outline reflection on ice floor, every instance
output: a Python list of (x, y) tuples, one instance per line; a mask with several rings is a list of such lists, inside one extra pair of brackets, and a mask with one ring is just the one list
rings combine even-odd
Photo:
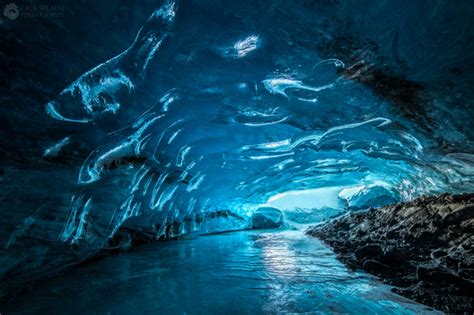
[(83, 266), (64, 276), (48, 281), (32, 291), (17, 298), (3, 308), (2, 313), (47, 313), (114, 314), (121, 313), (191, 314), (274, 313), (285, 312), (390, 314), (431, 313), (425, 306), (407, 300), (390, 292), (390, 288), (362, 273), (349, 271), (337, 260), (332, 252), (316, 239), (309, 238), (300, 231), (262, 232), (243, 231), (226, 234), (204, 236), (194, 239), (157, 243), (143, 246), (130, 253), (111, 257)]

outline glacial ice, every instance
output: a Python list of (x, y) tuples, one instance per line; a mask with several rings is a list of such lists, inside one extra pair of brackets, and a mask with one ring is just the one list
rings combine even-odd
[(171, 1), (166, 3), (152, 14), (148, 20), (138, 33), (133, 43), (126, 51), (86, 72), (61, 92), (57, 98), (46, 104), (46, 111), (52, 118), (69, 122), (86, 123), (93, 121), (97, 116), (117, 113), (121, 106), (121, 99), (131, 94), (133, 90), (143, 79), (147, 68), (151, 60), (168, 34), (169, 28), (173, 22), (175, 14), (175, 3)]
[[(318, 109), (335, 105), (318, 100), (321, 92), (360, 88), (339, 73), (347, 66), (337, 58), (316, 60), (312, 70), (321, 83), (311, 85), (298, 78), (304, 75), (291, 68), (291, 74), (270, 74), (254, 81), (253, 88), (237, 76), (234, 86), (218, 82), (211, 88), (221, 92), (208, 94), (210, 88), (190, 90), (176, 85), (165, 91), (158, 102), (143, 113), (136, 111), (136, 120), (103, 138), (100, 145), (85, 160), (78, 173), (79, 196), (74, 194), (68, 222), (60, 239), (73, 243), (101, 239), (104, 244), (119, 228), (130, 226), (155, 233), (160, 238), (195, 229), (197, 216), (228, 209), (245, 222), (249, 222), (251, 213), (244, 209), (257, 209), (273, 195), (296, 189), (301, 191), (324, 187), (341, 187), (338, 194), (343, 208), (352, 209), (383, 205), (441, 191), (466, 190), (473, 184), (465, 175), (466, 156), (470, 164), (470, 153), (461, 153), (462, 162), (456, 154), (446, 155), (424, 148), (431, 145), (424, 134), (415, 135), (402, 126), (408, 123), (405, 118), (377, 108), (377, 103), (369, 95), (359, 101), (374, 104), (359, 115), (355, 104), (346, 104), (342, 119), (318, 123)], [(46, 108), (51, 117), (61, 120), (88, 123), (100, 115), (117, 112), (133, 98), (132, 90), (139, 84), (145, 86), (143, 73), (165, 38), (174, 27), (177, 6), (170, 2), (154, 12), (139, 32), (132, 46), (123, 53), (87, 72), (63, 91)], [(262, 39), (269, 45), (271, 38), (260, 34), (244, 37), (222, 51), (238, 59), (265, 57), (264, 46), (260, 48)], [(123, 195), (114, 196), (120, 204), (105, 207), (94, 189), (104, 181), (110, 182), (119, 177), (124, 189)], [(298, 116), (316, 113), (315, 121), (302, 127)], [(225, 68), (227, 61), (222, 60), (215, 66)], [(312, 101), (306, 105), (295, 105), (300, 101)], [(191, 40), (182, 34), (182, 41)], [(347, 93), (342, 92), (338, 97), (343, 98)], [(249, 223), (241, 223), (242, 229)], [(72, 99), (61, 102), (66, 97)]]
[[(413, 17), (406, 17), (398, 34), (401, 43), (394, 58), (392, 40), (388, 41), (387, 21), (378, 14), (385, 8), (374, 2), (371, 13), (359, 8), (354, 12), (343, 6), (335, 10), (305, 10), (303, 2), (270, 10), (257, 8), (251, 12), (241, 3), (218, 2), (212, 6), (204, 2), (175, 3), (167, 0), (144, 23), (129, 48), (81, 75), (45, 105), (48, 121), (66, 134), (54, 140), (46, 139), (38, 157), (47, 160), (52, 183), (65, 181), (51, 188), (47, 197), (53, 199), (27, 216), (9, 235), (9, 246), (22, 246), (22, 239), (36, 239), (72, 249), (75, 262), (94, 255), (122, 230), (137, 231), (158, 239), (165, 239), (187, 234), (202, 234), (250, 228), (252, 214), (260, 208), (271, 206), (272, 197), (300, 191), (312, 192), (321, 189), (332, 198), (331, 204), (315, 203), (313, 217), (319, 220), (348, 211), (413, 199), (419, 196), (446, 192), (457, 193), (474, 190), (474, 162), (470, 116), (473, 112), (466, 97), (456, 99), (432, 64), (411, 55), (407, 42), (415, 42), (420, 35), (409, 32)], [(371, 15), (374, 25), (385, 25), (381, 35), (378, 27), (341, 30), (318, 21), (365, 17)], [(411, 85), (402, 80), (425, 83), (421, 98), (390, 94), (392, 83)], [(296, 9), (302, 20), (295, 24), (266, 28), (257, 22), (284, 21)], [(72, 161), (67, 173), (54, 164), (55, 159), (76, 151), (80, 159)], [(297, 221), (309, 211), (296, 202), (281, 211)], [(407, 74), (391, 73), (390, 67), (400, 69), (397, 58), (406, 58)], [(454, 112), (468, 120), (462, 125), (445, 112), (456, 101)], [(51, 219), (46, 215), (60, 210), (68, 212), (63, 221)], [(371, 50), (357, 47), (365, 39), (378, 47)], [(231, 25), (222, 26), (221, 13)], [(42, 234), (50, 225), (55, 227), (51, 232)], [(205, 14), (215, 15), (215, 19), (204, 19)], [(300, 32), (304, 24), (312, 31)], [(431, 23), (426, 16), (420, 23)], [(356, 68), (362, 61), (366, 67)]]

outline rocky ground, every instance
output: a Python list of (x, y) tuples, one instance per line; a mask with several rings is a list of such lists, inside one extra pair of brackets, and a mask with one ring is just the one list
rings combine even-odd
[(448, 313), (473, 313), (474, 306), (474, 193), (454, 196), (445, 194), (437, 197), (426, 197), (417, 199), (411, 202), (350, 214), (308, 229), (307, 234), (317, 237), (332, 247), (342, 261), (354, 268), (360, 268), (379, 277), (395, 287), (395, 292)]

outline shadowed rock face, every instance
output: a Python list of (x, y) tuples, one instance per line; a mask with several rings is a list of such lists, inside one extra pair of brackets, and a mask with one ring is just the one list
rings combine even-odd
[(361, 268), (384, 279), (390, 284), (395, 286), (395, 292), (447, 312), (474, 311), (474, 194), (469, 194), (452, 196), (446, 194), (438, 197), (419, 198), (414, 201), (351, 214), (310, 228), (307, 234), (320, 238), (334, 249), (342, 261), (355, 268)]

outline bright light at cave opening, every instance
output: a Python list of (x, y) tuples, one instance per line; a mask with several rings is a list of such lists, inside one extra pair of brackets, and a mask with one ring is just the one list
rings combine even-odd
[(340, 207), (338, 195), (341, 190), (346, 187), (342, 186), (335, 186), (333, 187), (327, 187), (303, 190), (295, 190), (277, 194), (272, 196), (267, 200), (266, 205), (284, 210), (291, 210), (297, 208), (320, 208), (327, 207), (336, 209)]

